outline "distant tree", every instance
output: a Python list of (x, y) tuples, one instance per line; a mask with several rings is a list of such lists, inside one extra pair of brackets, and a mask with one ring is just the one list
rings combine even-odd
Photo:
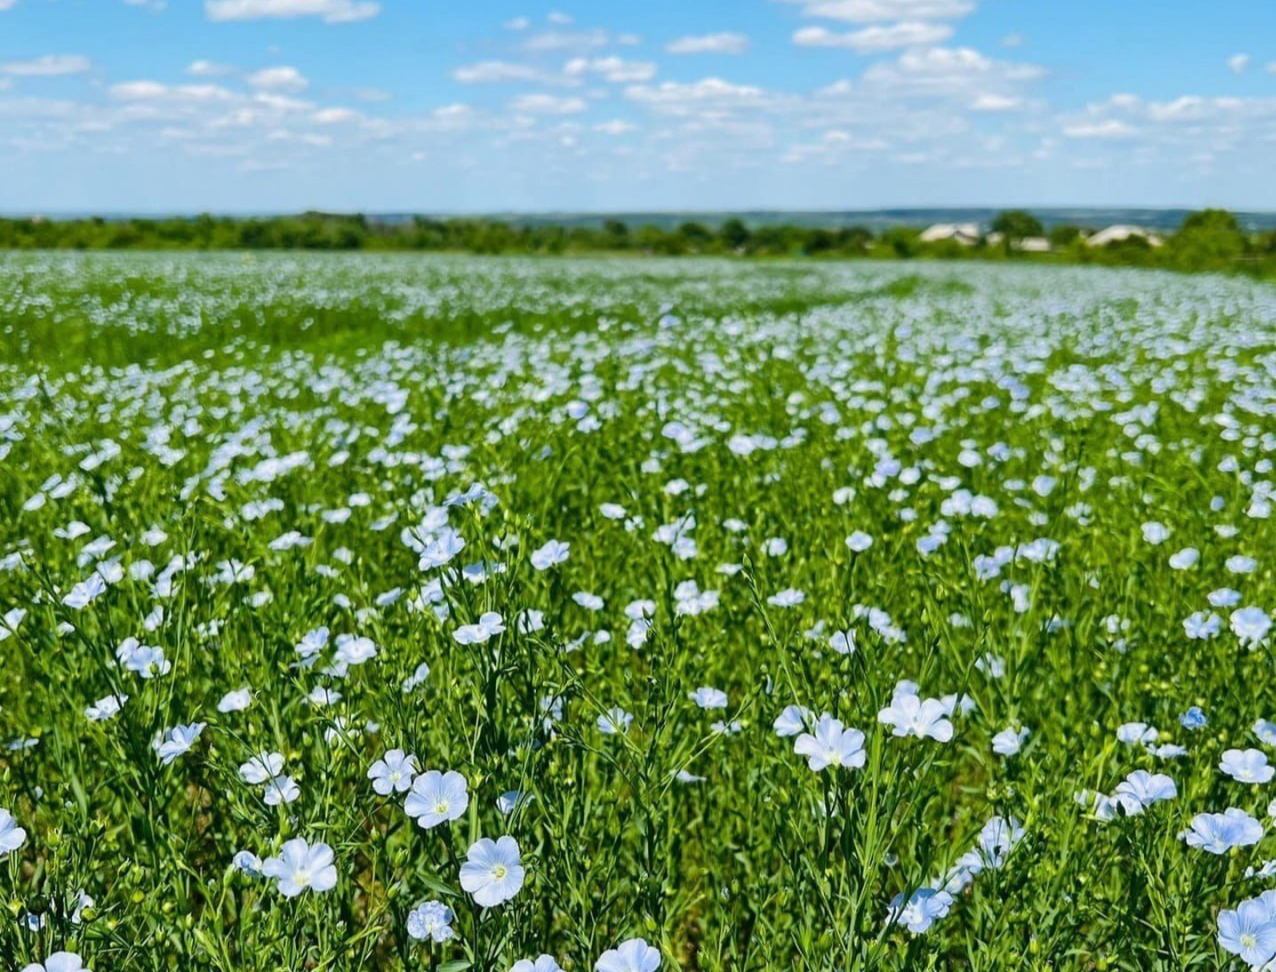
[(1083, 235), (1082, 229), (1074, 225), (1060, 224), (1052, 228), (1049, 233), (1049, 238), (1053, 247), (1062, 248), (1070, 246), (1078, 241)]
[(837, 234), (837, 246), (842, 251), (861, 254), (867, 251), (871, 246), (874, 240), (873, 232), (866, 227), (858, 226), (853, 226), (840, 229)]
[(603, 223), (603, 232), (606, 245), (612, 248), (618, 248), (622, 249), (628, 246), (630, 237), (629, 228), (625, 222), (610, 217)]
[(836, 238), (832, 231), (821, 228), (813, 228), (807, 232), (807, 237), (803, 247), (803, 252), (808, 255), (816, 255), (832, 251), (836, 244)]
[(1011, 251), (1026, 238), (1043, 236), (1045, 231), (1041, 222), (1031, 213), (1020, 209), (1000, 212), (991, 224), (992, 231), (1003, 235), (1007, 252)]
[(724, 222), (719, 230), (719, 237), (724, 245), (730, 250), (739, 251), (747, 248), (752, 235), (744, 222), (737, 217), (731, 217)]
[(634, 241), (636, 246), (645, 252), (663, 255), (678, 255), (685, 252), (685, 245), (681, 236), (675, 233), (668, 233), (658, 226), (650, 225), (643, 225), (634, 232)]
[(691, 221), (682, 223), (678, 228), (677, 233), (686, 248), (695, 251), (701, 251), (709, 247), (714, 238), (713, 233), (703, 224)]
[(880, 242), (891, 250), (893, 254), (900, 258), (910, 258), (916, 256), (920, 249), (920, 233), (917, 229), (909, 227), (892, 227), (884, 231), (880, 237)]
[(1220, 209), (1207, 209), (1189, 214), (1185, 219), (1180, 230), (1169, 240), (1174, 265), (1184, 269), (1225, 269), (1247, 253), (1249, 240), (1233, 213)]

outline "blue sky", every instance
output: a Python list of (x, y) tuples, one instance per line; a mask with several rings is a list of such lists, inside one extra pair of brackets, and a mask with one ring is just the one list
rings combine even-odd
[(1276, 3), (1271, 0), (774, 0), (526, 0), (0, 0), (0, 212), (274, 212), (304, 209), (434, 212), (784, 208), (837, 209), (949, 205), (1225, 206), (1276, 211)]

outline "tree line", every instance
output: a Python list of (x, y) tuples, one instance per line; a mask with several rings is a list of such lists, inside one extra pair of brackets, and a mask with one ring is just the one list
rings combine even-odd
[[(1035, 215), (1021, 210), (1002, 212), (992, 224), (993, 240), (983, 237), (972, 246), (953, 240), (923, 241), (920, 228), (900, 226), (874, 232), (865, 226), (834, 229), (796, 225), (750, 225), (733, 217), (714, 227), (692, 219), (670, 228), (607, 219), (599, 225), (524, 225), (499, 219), (417, 217), (394, 223), (369, 220), (366, 216), (318, 213), (260, 218), (199, 216), (166, 218), (0, 219), (0, 249), (127, 250), (276, 250), (461, 252), (483, 254), (540, 254), (727, 255), (750, 257), (1020, 259), (1036, 261), (1160, 267), (1184, 270), (1236, 270), (1276, 276), (1276, 231), (1248, 233), (1231, 212), (1212, 208), (1191, 214), (1158, 246), (1138, 235), (1097, 248), (1085, 242), (1098, 227), (1056, 225), (1047, 232)], [(1026, 238), (1048, 238), (1051, 251), (1026, 253), (1020, 244)]]

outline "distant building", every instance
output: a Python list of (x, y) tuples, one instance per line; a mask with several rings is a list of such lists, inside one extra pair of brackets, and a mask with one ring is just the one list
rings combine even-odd
[(973, 223), (953, 224), (941, 223), (930, 226), (920, 236), (921, 242), (930, 243), (948, 241), (953, 241), (963, 245), (972, 246), (978, 244), (982, 238), (978, 225)]
[(1155, 233), (1138, 226), (1119, 224), (1107, 228), (1087, 238), (1086, 242), (1089, 247), (1103, 247), (1112, 243), (1123, 242), (1132, 238), (1143, 238), (1151, 247), (1160, 247), (1163, 243), (1161, 237)]

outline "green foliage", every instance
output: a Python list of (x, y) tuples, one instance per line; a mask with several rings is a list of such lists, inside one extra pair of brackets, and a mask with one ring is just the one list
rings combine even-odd
[[(501, 972), (546, 952), (570, 972), (591, 972), (603, 951), (639, 935), (661, 952), (663, 972), (1122, 972), (1244, 969), (1218, 942), (1219, 912), (1264, 891), (1276, 833), (1218, 856), (1180, 839), (1197, 813), (1236, 808), (1266, 821), (1271, 790), (1218, 771), (1228, 748), (1269, 746), (1276, 705), (1271, 638), (1242, 638), (1234, 610), (1276, 604), (1276, 519), (1271, 518), (1272, 293), (1264, 283), (1087, 268), (890, 262), (495, 259), (348, 253), (87, 254), (0, 254), (0, 805), (25, 833), (0, 851), (0, 968), (7, 972), (71, 949), (95, 972)], [(404, 792), (377, 793), (368, 771), (393, 748), (465, 777), (470, 804), (454, 819), (427, 830), (407, 815)], [(478, 837), (516, 837), (527, 880), (514, 898), (485, 910), (458, 883), (462, 859)], [(232, 865), (239, 851), (272, 858), (294, 837), (331, 847), (336, 885), (286, 898), (274, 881)], [(814, 769), (801, 743), (774, 728), (788, 705), (864, 733), (858, 763)], [(417, 220), (397, 232), (487, 246), (575, 247), (576, 231)], [(1173, 775), (1176, 796), (1127, 814), (1095, 801), (1138, 770)], [(833, 255), (863, 246), (864, 236), (756, 230), (748, 245)], [(889, 921), (894, 897), (951, 888), (947, 912), (921, 934)], [(910, 734), (887, 716), (909, 681), (953, 737)], [(276, 807), (241, 768), (259, 753), (278, 753), (298, 798)], [(410, 937), (409, 913), (430, 899), (452, 909), (455, 938), (434, 944)], [(287, 231), (309, 240), (377, 232), (357, 221), (305, 217)], [(155, 735), (193, 721), (207, 724), (191, 748), (161, 763)], [(426, 557), (448, 525), (465, 543), (449, 560)], [(376, 655), (341, 660), (342, 635), (370, 638)], [(552, 539), (571, 544), (562, 563), (538, 566), (535, 552)], [(670, 245), (671, 234), (635, 228), (627, 247)], [(1206, 709), (1209, 726), (1189, 731), (1178, 719), (1190, 705)], [(270, 221), (243, 221), (251, 239), (284, 238)], [(311, 656), (297, 649), (321, 625), (333, 636)], [(128, 697), (117, 714), (89, 719), (97, 700)], [(232, 225), (209, 219), (186, 227), (209, 240)], [(497, 611), (503, 630), (459, 636)], [(247, 688), (247, 709), (218, 705), (226, 692)], [(102, 589), (84, 604), (71, 594), (97, 576)], [(143, 644), (172, 665), (136, 664)], [(919, 253), (914, 231), (886, 243)], [(1009, 729), (1020, 751), (993, 748)]]
[(1232, 214), (1218, 209), (1189, 214), (1180, 230), (1153, 253), (1138, 237), (1098, 251), (1085, 247), (1082, 238), (1090, 232), (1065, 224), (1048, 231), (1054, 252), (1024, 254), (1016, 244), (1025, 238), (1047, 236), (1039, 218), (1024, 210), (1000, 212), (990, 230), (1005, 235), (1005, 247), (964, 246), (950, 241), (922, 243), (917, 227), (891, 227), (876, 236), (867, 227), (821, 228), (817, 226), (767, 224), (751, 228), (741, 217), (729, 217), (717, 229), (698, 221), (684, 221), (673, 227), (608, 218), (599, 225), (514, 222), (479, 218), (415, 218), (398, 223), (375, 223), (362, 216), (311, 212), (296, 216), (240, 219), (202, 215), (193, 218), (106, 220), (99, 218), (63, 221), (0, 219), (0, 249), (413, 251), (559, 255), (623, 252), (649, 256), (710, 255), (785, 257), (912, 259), (999, 259), (1010, 253), (1033, 261), (1098, 263), (1199, 271), (1234, 271), (1276, 276), (1276, 233), (1250, 239)]
[(1045, 230), (1039, 219), (1030, 213), (1022, 210), (1012, 210), (1002, 212), (995, 217), (991, 225), (992, 231), (1003, 235), (1007, 241), (1020, 241), (1029, 237), (1040, 237), (1045, 235)]

